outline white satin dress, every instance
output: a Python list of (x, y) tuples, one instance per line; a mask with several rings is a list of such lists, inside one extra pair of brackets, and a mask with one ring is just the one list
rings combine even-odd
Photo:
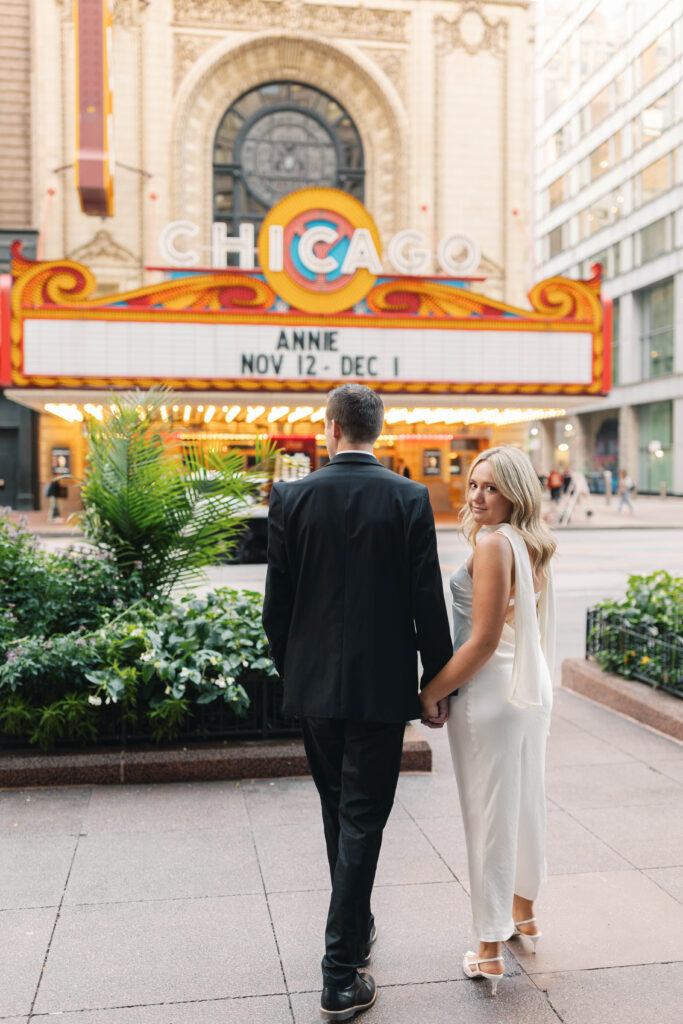
[[(546, 873), (545, 854), (546, 811), (544, 779), (546, 745), (552, 702), (552, 653), (554, 646), (554, 596), (551, 570), (540, 594), (534, 595), (530, 559), (523, 538), (507, 523), (497, 528), (511, 543), (515, 560), (514, 628), (506, 622), (495, 652), (483, 667), (451, 697), (448, 732), (466, 835), (474, 931), (478, 941), (506, 941), (513, 933), (512, 904), (514, 894), (535, 901)], [(454, 617), (454, 650), (458, 649), (471, 635), (473, 583), (465, 562), (450, 578)]]

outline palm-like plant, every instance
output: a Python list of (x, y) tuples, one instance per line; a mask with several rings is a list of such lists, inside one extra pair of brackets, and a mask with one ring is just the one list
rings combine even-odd
[(240, 452), (220, 453), (193, 446), (180, 451), (164, 433), (159, 408), (169, 401), (169, 391), (155, 388), (150, 392), (112, 396), (111, 411), (101, 422), (93, 418), (88, 425), (87, 469), (82, 494), (84, 509), (81, 517), (85, 535), (97, 545), (112, 552), (123, 574), (138, 572), (145, 594), (168, 595), (174, 586), (194, 580), (199, 570), (229, 555), (245, 525), (248, 509), (270, 469), (276, 449), (266, 440), (257, 449), (258, 469), (245, 473)]

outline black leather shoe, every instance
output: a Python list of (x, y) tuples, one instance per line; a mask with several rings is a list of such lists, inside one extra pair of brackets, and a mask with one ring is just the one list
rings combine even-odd
[(323, 1020), (340, 1021), (350, 1020), (357, 1014), (369, 1008), (375, 1002), (377, 995), (376, 983), (369, 973), (358, 973), (352, 985), (347, 988), (342, 989), (330, 986), (325, 986), (322, 993), (320, 1015)]
[(375, 924), (373, 923), (363, 955), (363, 959), (366, 964), (370, 961), (372, 954), (371, 948), (377, 937), (377, 932)]

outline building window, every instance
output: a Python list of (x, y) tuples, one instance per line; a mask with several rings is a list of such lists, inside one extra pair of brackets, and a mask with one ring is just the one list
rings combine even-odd
[(621, 245), (618, 241), (612, 248), (612, 266), (613, 276), (618, 276), (621, 271)]
[(674, 104), (674, 90), (670, 90), (648, 107), (641, 111), (640, 115), (632, 122), (633, 128), (633, 149), (636, 151), (661, 136), (661, 134), (673, 125), (675, 109)]
[(607, 171), (610, 167), (610, 149), (609, 140), (605, 140), (602, 144), (592, 151), (589, 156), (590, 164), (590, 172), (591, 180), (595, 180)]
[(601, 0), (580, 27), (581, 80), (584, 81), (613, 56), (624, 43), (626, 36), (626, 6), (622, 0)]
[(550, 184), (548, 191), (548, 198), (549, 210), (553, 210), (563, 202), (565, 198), (565, 192), (566, 176), (562, 176)]
[(549, 60), (543, 71), (544, 109), (544, 115), (547, 119), (570, 95), (571, 83), (571, 74), (570, 51), (569, 43), (565, 43)]
[(238, 233), (241, 223), (252, 223), (257, 231), (267, 211), (284, 196), (297, 189), (318, 186), (335, 187), (363, 200), (365, 175), (362, 143), (355, 125), (345, 110), (329, 95), (315, 88), (298, 83), (285, 81), (265, 84), (247, 92), (233, 104), (222, 119), (215, 138), (213, 163), (214, 181), (214, 220), (226, 223), (232, 235)]
[(588, 106), (589, 116), (589, 128), (595, 127), (609, 115), (611, 108), (611, 86), (607, 86), (598, 94), (591, 101)]
[(636, 293), (636, 299), (639, 309), (642, 380), (672, 375), (674, 367), (674, 294), (673, 281), (669, 280)]
[(544, 170), (553, 165), (568, 148), (568, 125), (564, 125), (561, 129), (554, 133), (544, 144), (543, 157), (543, 162)]
[(620, 379), (619, 374), (620, 333), (620, 303), (619, 299), (614, 299), (612, 306), (612, 381), (613, 385), (617, 385)]
[(640, 489), (658, 493), (661, 483), (666, 483), (667, 490), (673, 490), (673, 407), (671, 401), (641, 405), (637, 407), (639, 443), (639, 464), (638, 481)]
[(616, 222), (622, 216), (624, 197), (619, 190), (605, 195), (590, 207), (582, 211), (580, 215), (580, 238), (585, 239), (605, 227)]
[(640, 174), (636, 176), (636, 203), (640, 205), (646, 203), (669, 190), (673, 185), (672, 168), (672, 154), (667, 154), (658, 160), (645, 167)]
[(548, 234), (549, 254), (549, 258), (559, 255), (564, 250), (564, 225), (560, 225)]
[(667, 216), (650, 224), (637, 233), (637, 250), (639, 254), (639, 260), (641, 264), (649, 261), (671, 250), (671, 218)]
[(636, 63), (637, 71), (637, 85), (641, 88), (651, 81), (666, 68), (672, 61), (674, 52), (673, 41), (673, 33), (671, 29), (667, 29), (664, 33), (641, 53)]

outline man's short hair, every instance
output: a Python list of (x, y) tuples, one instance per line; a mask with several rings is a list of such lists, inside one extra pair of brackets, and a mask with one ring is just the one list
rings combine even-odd
[(356, 383), (346, 383), (329, 392), (326, 412), (328, 421), (334, 420), (348, 440), (355, 443), (374, 443), (381, 432), (384, 419), (384, 405), (379, 395), (367, 386)]

